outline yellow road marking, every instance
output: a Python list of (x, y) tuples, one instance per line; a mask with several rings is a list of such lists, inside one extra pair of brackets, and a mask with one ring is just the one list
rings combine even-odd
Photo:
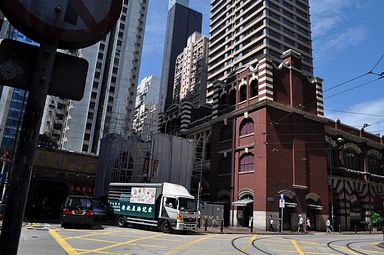
[(291, 240), (291, 242), (294, 246), (296, 250), (299, 254), (300, 255), (304, 255), (304, 253), (296, 241), (297, 240)]
[(305, 252), (305, 254), (319, 254), (334, 255), (339, 255), (339, 253), (335, 253), (323, 252)]
[[(117, 255), (127, 255), (129, 254), (119, 253), (110, 252), (102, 251), (101, 251), (96, 252), (102, 254)], [(75, 249), (80, 252), (84, 252), (89, 251), (85, 249)]]
[(347, 252), (349, 252), (354, 255), (359, 255), (357, 253), (344, 246), (340, 246), (339, 248), (346, 251)]
[(304, 244), (314, 245), (321, 246), (326, 246), (326, 244), (322, 243), (315, 242), (305, 241), (299, 241), (301, 240), (297, 241), (297, 243)]
[(165, 255), (168, 255), (173, 253), (177, 251), (192, 245), (199, 242), (212, 238), (218, 235), (218, 234), (214, 235), (208, 235), (204, 237), (197, 239), (194, 240), (181, 245), (175, 247), (169, 250)]
[(77, 255), (80, 254), (62, 238), (55, 230), (51, 229), (49, 229), (49, 233), (56, 241), (67, 253), (69, 255)]
[(163, 234), (158, 234), (156, 235), (148, 236), (135, 239), (124, 242), (122, 242), (114, 244), (107, 246), (92, 250), (87, 250), (89, 251), (78, 253), (80, 254), (93, 253), (91, 252), (98, 253), (106, 249), (112, 248), (123, 245), (130, 244), (134, 242), (140, 241), (143, 240), (150, 239), (161, 235)]
[(114, 233), (116, 231), (110, 231), (106, 232), (101, 232), (89, 234), (77, 236), (74, 236), (66, 237), (65, 240), (76, 239), (88, 237), (99, 235), (105, 235), (110, 233)]
[(291, 253), (296, 253), (294, 254), (298, 253), (295, 251), (281, 250), (275, 250), (275, 249), (271, 251), (276, 252), (283, 252), (284, 254)]
[(164, 241), (173, 242), (183, 242), (183, 240), (172, 239), (160, 238), (156, 238), (156, 240)]
[(88, 238), (83, 237), (79, 237), (75, 239), (84, 240), (97, 242), (110, 243), (121, 243), (117, 241), (112, 241), (100, 239)]
[(247, 243), (247, 244), (242, 247), (241, 248), (242, 251), (246, 252), (249, 248), (252, 243), (256, 238), (256, 235), (254, 235), (250, 237)]
[[(121, 237), (125, 237), (126, 239), (127, 235), (128, 234), (123, 235), (125, 234), (118, 234), (110, 233), (106, 233), (102, 235), (112, 236)], [(129, 234), (129, 237), (133, 238), (145, 236), (143, 235), (135, 235)]]
[(384, 254), (384, 252), (382, 252), (371, 250), (363, 249), (359, 248), (359, 251), (366, 252), (368, 252), (372, 254)]

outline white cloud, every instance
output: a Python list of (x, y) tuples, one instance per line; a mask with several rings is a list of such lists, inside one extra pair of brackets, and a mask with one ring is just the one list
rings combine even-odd
[(356, 27), (350, 28), (340, 33), (330, 36), (328, 40), (324, 43), (322, 45), (322, 51), (330, 49), (340, 50), (345, 48), (349, 46), (355, 46), (359, 44), (363, 41), (364, 41), (368, 33), (367, 32), (365, 28), (361, 26)]
[[(325, 62), (334, 56), (334, 54), (347, 48), (353, 46), (357, 46), (363, 42), (368, 35), (368, 29), (360, 24), (348, 24), (355, 19), (354, 18), (351, 13), (364, 8), (364, 3), (360, 0), (311, 0), (311, 6), (312, 34), (314, 53), (314, 58), (317, 63), (326, 61)], [(332, 50), (332, 54), (328, 53)]]
[(326, 117), (335, 120), (339, 118), (341, 122), (357, 128), (362, 128), (364, 124), (371, 125), (364, 130), (374, 133), (384, 133), (384, 98), (378, 100), (359, 103), (350, 107), (342, 112), (326, 111)]

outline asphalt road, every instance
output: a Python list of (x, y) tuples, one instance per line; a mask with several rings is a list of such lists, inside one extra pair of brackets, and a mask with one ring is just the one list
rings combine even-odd
[(376, 245), (382, 241), (382, 235), (341, 235), (337, 234), (329, 235), (324, 234), (302, 235), (272, 235), (250, 234), (164, 234), (160, 232), (128, 228), (121, 228), (108, 226), (102, 229), (65, 229), (57, 227), (56, 229), (50, 229), (49, 233), (64, 250), (70, 255), (81, 254), (141, 254), (145, 255), (150, 254), (162, 254), (166, 255), (175, 254), (191, 255), (202, 254), (285, 254), (349, 254), (353, 255), (360, 254), (384, 254), (384, 250)]
[(376, 245), (383, 240), (382, 234), (369, 234), (347, 235), (318, 233), (307, 235), (276, 235), (254, 234), (166, 234), (159, 232), (146, 230), (108, 226), (101, 228), (86, 229), (78, 228), (72, 229), (68, 228), (64, 229), (57, 225), (53, 225), (47, 230), (23, 229), (19, 250), (19, 254), (50, 254), (54, 255), (67, 254), (73, 255), (82, 254), (104, 254), (117, 255), (126, 254), (135, 255), (160, 254), (169, 255), (174, 254), (193, 255), (200, 254), (204, 255), (223, 254), (264, 254), (282, 255), (297, 254), (301, 255), (308, 254), (330, 254), (371, 255), (384, 254), (384, 250)]

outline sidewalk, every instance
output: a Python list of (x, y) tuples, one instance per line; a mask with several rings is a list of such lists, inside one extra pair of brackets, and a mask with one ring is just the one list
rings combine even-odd
[[(202, 227), (196, 231), (199, 233), (204, 233), (227, 234), (247, 234), (270, 235), (326, 235), (328, 234), (324, 231), (310, 231), (310, 232), (306, 234), (302, 233), (298, 233), (297, 231), (293, 231), (285, 230), (281, 233), (277, 232), (271, 232), (260, 230), (254, 229), (252, 233), (250, 229), (251, 228), (243, 227), (224, 227), (222, 233), (220, 227), (207, 227), (207, 231), (206, 232), (204, 227)], [(368, 231), (359, 231), (356, 233), (353, 231), (342, 231), (341, 233), (339, 232), (332, 232), (332, 235), (353, 235), (366, 234), (370, 234), (370, 232)], [(380, 231), (372, 231), (371, 234), (382, 234), (382, 232)]]

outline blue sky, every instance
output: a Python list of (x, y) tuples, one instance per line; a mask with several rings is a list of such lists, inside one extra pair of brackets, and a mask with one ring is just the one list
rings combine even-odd
[[(384, 70), (384, 17), (382, 13), (384, 9), (384, 0), (310, 0), (312, 29), (314, 68), (314, 75), (323, 79), (326, 116), (332, 119), (339, 119), (343, 122), (355, 127), (361, 128), (365, 123), (371, 125), (365, 130), (384, 135), (384, 79), (378, 80), (379, 76), (372, 73), (381, 74)], [(147, 75), (155, 75), (160, 76), (161, 70), (165, 28), (166, 24), (168, 0), (150, 0), (140, 73), (140, 80)], [(209, 35), (209, 20), (210, 0), (190, 0), (190, 8), (203, 13), (203, 33)]]

